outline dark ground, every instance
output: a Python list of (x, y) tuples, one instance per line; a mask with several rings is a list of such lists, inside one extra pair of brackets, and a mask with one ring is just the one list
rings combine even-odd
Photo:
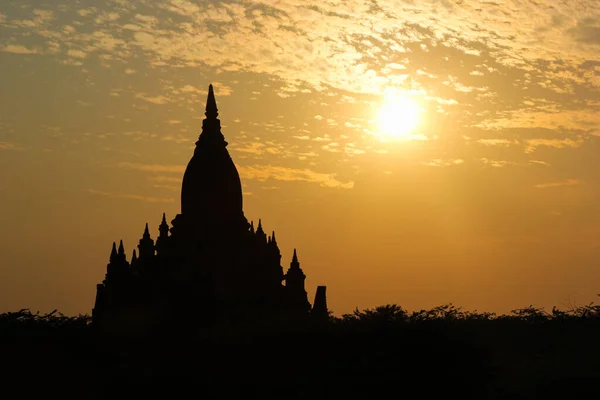
[(175, 329), (161, 333), (107, 336), (100, 334), (87, 324), (88, 317), (35, 316), (26, 311), (0, 315), (0, 361), (3, 366), (4, 391), (26, 398), (41, 394), (51, 398), (122, 398), (259, 398), (301, 399), (320, 398), (365, 398), (556, 399), (591, 399), (600, 397), (600, 319), (594, 307), (565, 314), (548, 314), (532, 308), (517, 311), (510, 316), (495, 316), (462, 312), (450, 306), (409, 314), (396, 306), (384, 306), (333, 319), (324, 323), (242, 331), (238, 329), (180, 333)]

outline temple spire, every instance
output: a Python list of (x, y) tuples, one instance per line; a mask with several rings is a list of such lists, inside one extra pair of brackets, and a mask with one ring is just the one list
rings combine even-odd
[(169, 226), (166, 220), (166, 215), (164, 212), (163, 214), (161, 222), (161, 223), (158, 228), (159, 230), (159, 238), (162, 237), (167, 237), (169, 232)]
[(135, 249), (134, 248), (131, 260), (131, 264), (135, 263), (137, 260), (137, 254)]
[(154, 241), (151, 237), (149, 232), (148, 223), (146, 223), (143, 235), (138, 244), (139, 256), (138, 260), (144, 263), (153, 257), (155, 253), (155, 248)]
[(308, 301), (307, 294), (305, 288), (305, 280), (306, 276), (303, 272), (298, 261), (296, 249), (294, 249), (293, 257), (288, 270), (286, 274), (285, 273), (286, 289), (291, 307), (302, 314), (308, 312), (311, 307)]
[(205, 114), (207, 119), (217, 119), (218, 115), (218, 111), (215, 98), (212, 84), (209, 85), (209, 90), (207, 99), (206, 108)]
[(124, 241), (120, 240), (119, 248), (118, 249), (117, 260), (120, 262), (125, 263), (127, 262), (123, 242)]
[(276, 242), (275, 231), (273, 231), (272, 234), (272, 242), (273, 244), (277, 244)]
[(112, 248), (109, 260), (111, 262), (109, 263), (113, 263), (116, 262), (118, 253), (117, 254), (116, 242), (113, 242)]

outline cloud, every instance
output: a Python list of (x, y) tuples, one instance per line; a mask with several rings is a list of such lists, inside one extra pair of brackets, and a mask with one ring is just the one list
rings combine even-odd
[(87, 192), (91, 194), (99, 195), (111, 198), (118, 199), (125, 199), (141, 201), (153, 203), (170, 203), (175, 201), (175, 198), (167, 198), (153, 197), (131, 194), (118, 193), (112, 192), (108, 192), (92, 189), (87, 189)]
[(150, 172), (161, 172), (184, 173), (186, 166), (184, 165), (171, 165), (151, 164), (147, 164), (124, 162), (118, 162), (117, 166), (141, 171)]
[(581, 146), (583, 142), (581, 138), (577, 140), (566, 138), (568, 139), (532, 139), (526, 141), (527, 145), (525, 152), (530, 153), (535, 152), (536, 148), (541, 146), (555, 148), (559, 149), (564, 148), (576, 148)]
[(0, 142), (0, 150), (22, 150), (23, 148), (19, 146), (12, 143), (6, 142)]
[(520, 143), (516, 140), (500, 139), (478, 139), (477, 142), (484, 145), (489, 146), (508, 146)]
[(181, 184), (182, 182), (182, 178), (169, 176), (152, 176), (148, 178), (148, 179), (152, 181), (163, 183), (176, 183)]
[[(336, 174), (319, 173), (306, 169), (297, 169), (278, 166), (264, 165), (244, 166), (238, 165), (237, 167), (241, 177), (245, 179), (264, 181), (271, 179), (283, 181), (302, 181), (318, 183), (322, 186), (328, 187), (347, 188), (351, 188), (355, 185), (353, 181), (343, 182), (336, 179)], [(185, 166), (121, 162), (117, 164), (119, 167), (132, 169), (140, 171), (158, 173), (164, 172), (173, 173), (184, 173)], [(157, 176), (149, 179), (162, 183), (172, 182), (177, 183), (181, 182), (180, 178)]]
[(546, 166), (550, 166), (551, 165), (547, 162), (539, 160), (529, 160), (529, 163), (540, 165)]
[(520, 165), (514, 162), (508, 161), (493, 160), (486, 158), (481, 158), (480, 161), (484, 164), (488, 165), (492, 167), (497, 168), (503, 167), (511, 165)]
[(67, 55), (71, 57), (78, 58), (82, 59), (87, 57), (87, 53), (86, 53), (83, 51), (75, 49), (70, 49), (67, 51)]
[(578, 21), (576, 25), (567, 31), (577, 42), (588, 44), (593, 44), (600, 45), (600, 14), (595, 18), (586, 18), (580, 21)]
[(7, 45), (1, 48), (0, 49), (1, 51), (10, 53), (19, 54), (40, 54), (40, 52), (36, 49), (31, 49), (26, 47), (22, 45)]
[(446, 160), (440, 159), (433, 159), (433, 160), (426, 162), (422, 162), (423, 165), (438, 167), (443, 166), (448, 166), (459, 165), (464, 164), (464, 160), (460, 159), (450, 159)]
[[(224, 84), (220, 82), (213, 82), (212, 84), (214, 88), (215, 94), (215, 95), (222, 96), (229, 96), (233, 93), (233, 89), (231, 87)], [(204, 93), (208, 93), (208, 89), (204, 92)]]
[[(197, 82), (212, 79), (218, 96), (237, 94), (227, 101), (235, 105), (240, 96), (306, 96), (294, 117), (305, 121), (263, 124), (265, 144), (240, 143), (238, 157), (264, 154), (306, 159), (313, 140), (320, 157), (309, 161), (317, 163), (345, 160), (358, 153), (402, 153), (397, 143), (388, 143), (383, 150), (356, 128), (367, 127), (371, 107), (376, 108), (383, 92), (390, 87), (401, 88), (418, 98), (427, 112), (422, 134), (404, 138), (432, 141), (421, 144), (427, 151), (425, 166), (448, 166), (461, 164), (464, 154), (443, 141), (455, 132), (468, 133), (475, 151), (486, 152), (473, 157), (491, 166), (508, 166), (506, 152), (522, 152), (531, 153), (542, 147), (558, 149), (582, 147), (590, 135), (600, 134), (597, 91), (600, 86), (600, 70), (597, 61), (598, 19), (594, 0), (559, 2), (549, 7), (543, 3), (515, 0), (482, 3), (478, 0), (450, 1), (429, 0), (396, 2), (351, 0), (307, 5), (303, 0), (279, 2), (205, 2), (178, 0), (130, 2), (115, 0), (97, 8), (43, 6), (51, 10), (5, 6), (0, 17), (0, 29), (8, 34), (0, 42), (1, 51), (24, 55), (37, 54), (47, 62), (63, 62), (71, 72), (84, 71), (80, 83), (101, 90), (106, 71), (122, 71), (113, 75), (122, 91), (111, 91), (113, 103), (128, 104), (132, 95), (136, 111), (153, 109), (150, 104), (163, 105), (160, 121), (178, 121), (186, 110), (196, 114), (206, 95), (206, 86)], [(194, 141), (173, 128), (159, 139), (181, 143)], [(128, 137), (129, 141), (157, 128), (142, 126), (122, 130), (136, 132)], [(245, 125), (255, 116), (245, 108), (239, 128), (251, 132)], [(277, 132), (281, 144), (266, 144), (269, 135)], [(27, 57), (9, 56), (9, 62), (27, 62)], [(364, 121), (348, 120), (350, 115), (361, 117)], [(295, 99), (278, 101), (292, 106)], [(317, 133), (310, 128), (316, 125), (324, 130)], [(99, 107), (103, 100), (94, 98), (94, 104)], [(347, 134), (352, 138), (340, 137), (343, 128)], [(345, 138), (354, 142), (355, 146), (346, 145)]]
[(534, 185), (534, 187), (542, 189), (556, 187), (569, 186), (573, 186), (583, 184), (584, 182), (578, 179), (570, 179), (563, 181), (546, 183), (538, 184)]
[(301, 181), (317, 183), (325, 187), (352, 189), (354, 185), (353, 181), (342, 182), (336, 179), (336, 174), (319, 173), (306, 169), (302, 169), (288, 168), (280, 166), (264, 165), (256, 165), (252, 166), (238, 166), (241, 177), (245, 179), (256, 180), (263, 182), (269, 179), (284, 181)]
[(234, 150), (238, 152), (250, 153), (259, 155), (264, 153), (266, 150), (266, 145), (262, 143), (258, 142), (254, 142), (246, 145), (246, 147), (233, 147), (233, 151)]
[(154, 96), (149, 96), (144, 93), (137, 93), (135, 97), (154, 104), (160, 105), (169, 103), (173, 100), (167, 97), (162, 95)]

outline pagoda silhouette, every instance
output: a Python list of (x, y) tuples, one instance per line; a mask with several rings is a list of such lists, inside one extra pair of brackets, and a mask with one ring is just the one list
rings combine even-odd
[(295, 248), (289, 268), (285, 274), (280, 262), (281, 256), (274, 230), (268, 237), (259, 219), (257, 227), (244, 216), (241, 180), (235, 165), (226, 147), (227, 143), (222, 133), (213, 88), (210, 84), (201, 133), (183, 177), (181, 195), (181, 213), (176, 215), (169, 226), (164, 213), (154, 242), (147, 224), (131, 260), (127, 260), (123, 243), (113, 243), (105, 279), (98, 285), (92, 316), (92, 325), (110, 328), (146, 328), (151, 325), (172, 324), (178, 321), (195, 321), (199, 326), (224, 321), (250, 322), (261, 320), (306, 320), (327, 318), (326, 286), (318, 286), (313, 307), (309, 302), (305, 288), (305, 274), (301, 268)]

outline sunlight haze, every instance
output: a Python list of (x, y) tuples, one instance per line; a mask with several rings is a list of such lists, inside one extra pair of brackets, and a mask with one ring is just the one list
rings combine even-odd
[(276, 233), (285, 270), (296, 247), (311, 303), (317, 285), (327, 285), (328, 306), (336, 315), (394, 302), (411, 311), (449, 303), (471, 310), (505, 312), (529, 305), (566, 308), (594, 301), (600, 289), (600, 3), (595, 0), (545, 1), (513, 0), (486, 3), (474, 0), (424, 1), (286, 1), (96, 0), (38, 2), (0, 2), (0, 285), (0, 311), (56, 309), (70, 315), (91, 312), (97, 283), (103, 280), (113, 242), (122, 239), (129, 257), (148, 223), (154, 239), (164, 211), (169, 222), (180, 212), (181, 179), (201, 130), (208, 85), (213, 84), (222, 130), (243, 184), (245, 217)]

